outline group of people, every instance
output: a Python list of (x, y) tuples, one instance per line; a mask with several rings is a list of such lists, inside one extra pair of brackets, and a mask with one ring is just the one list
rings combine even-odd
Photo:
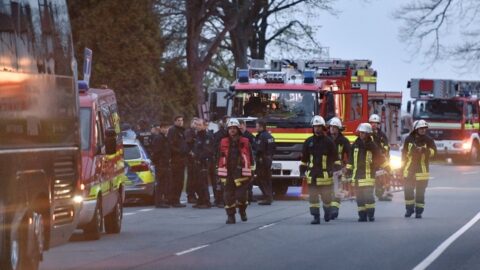
[[(156, 169), (155, 204), (156, 208), (187, 207), (180, 199), (186, 181), (187, 203), (193, 204), (194, 208), (205, 209), (214, 206), (226, 209), (228, 224), (235, 223), (235, 216), (237, 209), (243, 222), (247, 220), (246, 208), (249, 203), (256, 202), (252, 191), (253, 185), (252, 181), (254, 174), (263, 194), (263, 200), (259, 201), (259, 205), (271, 205), (273, 201), (273, 195), (271, 179), (271, 168), (275, 143), (273, 138), (267, 130), (266, 122), (260, 120), (256, 122), (257, 135), (255, 136), (247, 130), (245, 121), (224, 117), (219, 123), (219, 129), (215, 133), (208, 129), (209, 124), (205, 119), (193, 118), (189, 127), (184, 129), (184, 118), (176, 115), (172, 126), (165, 124), (153, 125), (150, 130), (142, 126), (137, 127), (136, 137), (150, 153)], [(212, 186), (214, 202), (210, 202), (210, 182)]]
[[(352, 145), (342, 133), (343, 126), (340, 119), (334, 117), (327, 124), (321, 116), (314, 116), (312, 120), (313, 135), (304, 142), (300, 170), (300, 174), (308, 184), (309, 194), (310, 212), (313, 217), (311, 224), (320, 224), (320, 197), (323, 203), (324, 219), (327, 222), (338, 217), (340, 202), (340, 198), (336, 195), (342, 178), (348, 181), (355, 191), (358, 210), (358, 222), (375, 221), (375, 195), (382, 201), (391, 201), (391, 195), (384, 180), (392, 173), (389, 164), (389, 146), (387, 137), (380, 129), (380, 117), (374, 113), (369, 119), (369, 123), (361, 123), (357, 129), (357, 137)], [(413, 125), (413, 130), (405, 141), (402, 153), (403, 166), (402, 173), (405, 180), (405, 202), (406, 208), (405, 217), (410, 217), (415, 213), (415, 218), (421, 218), (425, 205), (425, 192), (429, 177), (429, 161), (436, 153), (435, 142), (425, 133), (429, 125), (423, 120), (418, 120)]]

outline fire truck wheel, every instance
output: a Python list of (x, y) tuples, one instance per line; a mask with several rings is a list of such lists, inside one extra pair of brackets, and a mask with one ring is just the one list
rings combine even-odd
[(120, 233), (122, 224), (123, 212), (122, 199), (121, 201), (120, 193), (116, 203), (116, 204), (112, 212), (105, 216), (105, 229), (106, 233), (111, 234), (116, 234)]
[(474, 164), (479, 161), (479, 145), (477, 141), (474, 141), (472, 145), (472, 148), (469, 155), (469, 160), (467, 161), (471, 164)]
[(83, 231), (84, 231), (84, 236), (88, 239), (92, 240), (96, 240), (100, 239), (101, 234), (103, 230), (103, 216), (102, 207), (101, 194), (99, 194), (98, 197), (95, 210), (94, 215), (92, 219), (85, 227)]

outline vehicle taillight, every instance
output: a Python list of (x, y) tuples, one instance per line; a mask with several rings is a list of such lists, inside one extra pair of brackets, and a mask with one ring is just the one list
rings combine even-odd
[(138, 172), (149, 171), (149, 167), (148, 163), (144, 162), (142, 162), (139, 164), (131, 166), (131, 171), (136, 172)]

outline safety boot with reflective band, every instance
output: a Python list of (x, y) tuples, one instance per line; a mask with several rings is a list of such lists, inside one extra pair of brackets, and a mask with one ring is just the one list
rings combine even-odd
[(325, 222), (329, 222), (331, 219), (331, 209), (330, 211), (331, 207), (329, 203), (328, 205), (324, 205), (323, 207), (324, 211), (324, 218)]
[(242, 221), (245, 222), (248, 220), (246, 212), (247, 204), (238, 203), (237, 205), (238, 207), (238, 212), (240, 216)]
[(375, 211), (375, 207), (374, 203), (373, 205), (368, 205), (367, 203), (366, 208), (366, 209), (368, 220), (368, 221), (372, 222), (375, 221), (375, 216), (374, 218)]
[(359, 217), (358, 222), (367, 222), (367, 212), (365, 208), (366, 207), (359, 207), (358, 213)]
[(415, 218), (422, 218), (422, 216), (424, 209), (425, 204), (424, 206), (424, 204), (416, 203), (415, 206)]
[(310, 204), (310, 212), (314, 219), (312, 220), (311, 224), (320, 224), (320, 204), (318, 203), (312, 203), (314, 204)]
[(406, 210), (405, 217), (407, 218), (412, 216), (412, 215), (415, 211), (414, 209), (415, 205), (415, 201), (413, 200), (409, 200), (405, 201), (406, 203)]
[(333, 202), (332, 200), (330, 211), (330, 216), (332, 220), (336, 220), (334, 219), (338, 218), (340, 205), (340, 199), (336, 198)]

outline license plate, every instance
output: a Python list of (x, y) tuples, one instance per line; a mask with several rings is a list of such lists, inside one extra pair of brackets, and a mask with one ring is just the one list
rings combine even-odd
[(272, 169), (275, 170), (281, 170), (282, 168), (282, 164), (280, 163), (272, 163)]

